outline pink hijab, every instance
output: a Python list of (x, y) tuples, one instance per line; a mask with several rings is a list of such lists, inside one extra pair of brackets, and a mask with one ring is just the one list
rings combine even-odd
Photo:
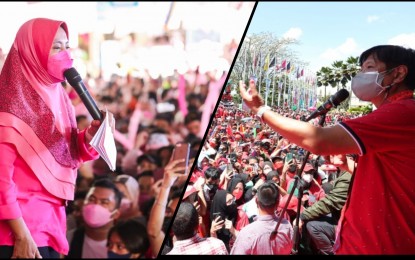
[(41, 18), (37, 18), (28, 21), (21, 26), (5, 62), (0, 77), (0, 142), (10, 143), (14, 144), (19, 154), (29, 166), (42, 184), (51, 194), (64, 199), (73, 199), (76, 176), (76, 171), (80, 162), (77, 145), (77, 132), (74, 109), (64, 89), (60, 83), (53, 83), (54, 81), (47, 71), (47, 64), (50, 50), (58, 28), (62, 27), (68, 36), (68, 30), (65, 22)]

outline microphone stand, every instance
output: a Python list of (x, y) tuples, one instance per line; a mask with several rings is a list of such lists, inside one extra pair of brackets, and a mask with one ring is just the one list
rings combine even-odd
[[(304, 169), (308, 159), (310, 155), (310, 151), (306, 151), (306, 153), (302, 162), (300, 169), (297, 169), (296, 176), (293, 178), (295, 179), (294, 184), (290, 192), (289, 196), (283, 209), (278, 220), (278, 222), (275, 228), (271, 233), (270, 237), (270, 241), (276, 238), (278, 231), (280, 225), (282, 220), (282, 217), (286, 211), (296, 188), (297, 188), (298, 192), (298, 199), (296, 216), (295, 223), (293, 227), (294, 234), (293, 235), (293, 242), (294, 240), (293, 247), (291, 252), (292, 256), (298, 254), (299, 238), (299, 227), (300, 213), (303, 194), (303, 190), (304, 186), (301, 179), (301, 175)], [(323, 113), (320, 118), (318, 124), (321, 128), (324, 124), (326, 116), (326, 113)], [(312, 118), (306, 118), (305, 122), (309, 121)]]

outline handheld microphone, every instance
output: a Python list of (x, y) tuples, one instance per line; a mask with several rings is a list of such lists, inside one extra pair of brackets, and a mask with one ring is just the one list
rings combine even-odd
[(65, 76), (68, 82), (75, 90), (79, 96), (94, 120), (98, 120), (102, 121), (102, 117), (101, 113), (92, 97), (91, 98), (90, 94), (85, 86), (82, 81), (82, 79), (79, 74), (76, 70), (75, 68), (69, 68), (64, 72), (64, 76)]
[(345, 89), (341, 89), (333, 95), (323, 104), (315, 111), (305, 120), (306, 122), (328, 112), (331, 108), (336, 107), (342, 102), (349, 97), (349, 92)]

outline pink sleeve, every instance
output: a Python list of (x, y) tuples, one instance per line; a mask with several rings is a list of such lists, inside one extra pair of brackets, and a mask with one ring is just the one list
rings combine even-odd
[(85, 133), (86, 129), (78, 133), (78, 146), (80, 155), (80, 159), (84, 162), (86, 161), (95, 160), (99, 158), (99, 154), (95, 151), (95, 149), (85, 142)]
[(15, 219), (21, 217), (22, 215), (19, 205), (17, 201), (17, 193), (16, 186), (13, 180), (14, 167), (14, 163), (17, 157), (17, 152), (15, 148), (12, 144), (4, 143), (0, 143), (0, 220), (9, 219)]
[(249, 219), (247, 215), (242, 209), (238, 209), (238, 213), (236, 222), (236, 226), (235, 229), (239, 231), (244, 227), (248, 225), (249, 223)]

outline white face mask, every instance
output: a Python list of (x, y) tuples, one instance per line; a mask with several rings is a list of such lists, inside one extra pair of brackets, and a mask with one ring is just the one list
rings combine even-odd
[(384, 77), (388, 73), (390, 73), (393, 69), (382, 72), (359, 72), (356, 76), (352, 78), (351, 88), (356, 97), (363, 101), (370, 101), (374, 98), (379, 95), (385, 90), (392, 86), (393, 84), (384, 87), (381, 85)]
[(311, 174), (303, 174), (302, 179), (308, 183), (310, 183), (311, 182), (313, 178)]

